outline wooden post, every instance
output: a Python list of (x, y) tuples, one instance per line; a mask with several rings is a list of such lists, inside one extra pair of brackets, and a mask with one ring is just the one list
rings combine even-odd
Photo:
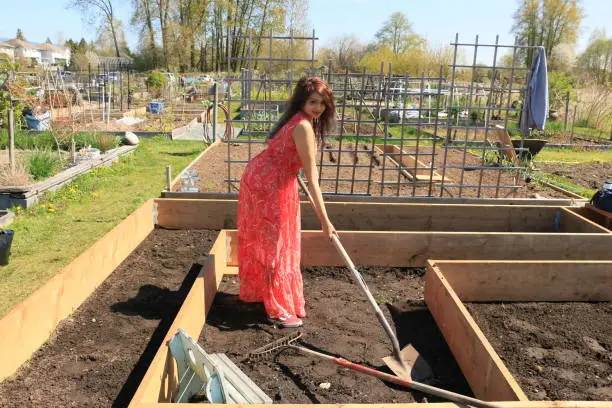
[(217, 120), (217, 116), (218, 94), (217, 83), (216, 81), (213, 85), (214, 92), (213, 105), (212, 113), (213, 119), (212, 117), (212, 122), (213, 144), (216, 140)]
[(171, 166), (166, 166), (166, 175), (167, 187), (167, 191), (171, 191), (172, 177)]
[(14, 119), (14, 111), (12, 107), (10, 107), (8, 113), (8, 127), (9, 149), (9, 157), (10, 169), (13, 170), (15, 169), (15, 149), (14, 142), (15, 134)]
[(574, 143), (573, 142), (574, 134), (574, 130), (576, 117), (577, 105), (575, 105), (574, 108), (572, 122), (572, 126), (570, 138), (570, 144)]
[(568, 90), (566, 97), (564, 120), (564, 131), (567, 132), (568, 128), (569, 110), (570, 94)]

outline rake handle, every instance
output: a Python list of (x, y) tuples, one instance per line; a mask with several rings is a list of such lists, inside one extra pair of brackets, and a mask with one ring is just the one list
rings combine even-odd
[[(336, 249), (343, 259), (348, 268), (352, 273), (355, 280), (361, 288), (374, 310), (377, 318), (391, 341), (393, 349), (394, 357), (406, 372), (410, 371), (401, 356), (401, 351), (397, 337), (370, 291), (362, 276), (357, 269), (340, 241), (338, 235), (332, 235), (332, 242)], [(297, 174), (297, 179), (301, 187), (307, 196), (310, 203), (314, 210), (316, 207), (312, 197), (301, 177)]]

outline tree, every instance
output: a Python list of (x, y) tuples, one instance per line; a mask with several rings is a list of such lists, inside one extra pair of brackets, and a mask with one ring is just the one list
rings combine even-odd
[(360, 43), (358, 38), (354, 35), (345, 35), (332, 39), (329, 43), (328, 47), (323, 48), (319, 51), (317, 59), (326, 65), (331, 60), (332, 67), (354, 70), (357, 66), (357, 64), (364, 54), (364, 46)]
[(101, 12), (101, 17), (104, 21), (103, 26), (107, 26), (112, 37), (115, 53), (117, 57), (121, 57), (117, 29), (117, 25), (119, 21), (115, 16), (112, 0), (70, 0), (69, 7), (73, 7), (81, 11), (84, 16), (88, 16), (91, 23), (99, 17), (97, 17)]
[(158, 61), (155, 30), (153, 24), (155, 11), (153, 1), (151, 0), (132, 0), (132, 5), (134, 9), (134, 12), (131, 20), (132, 24), (141, 24), (142, 26), (141, 31), (140, 29), (141, 42), (144, 46), (145, 50), (150, 54), (152, 65), (152, 67), (157, 67)]
[[(516, 34), (520, 45), (537, 46), (543, 46), (548, 57), (552, 56), (555, 49), (562, 43), (575, 45), (584, 10), (580, 6), (580, 0), (521, 0), (520, 6), (513, 15), (514, 24), (511, 31)], [(519, 51), (520, 56), (529, 67), (533, 58), (533, 49), (523, 49)], [(556, 62), (553, 57), (548, 65), (549, 70), (554, 70)]]
[(16, 39), (23, 41), (27, 41), (24, 35), (22, 30), (19, 28), (18, 27), (16, 34)]
[(421, 48), (426, 44), (425, 39), (419, 36), (412, 31), (412, 25), (404, 14), (400, 12), (395, 12), (390, 17), (383, 25), (383, 26), (375, 35), (381, 45), (383, 44), (389, 46), (394, 54), (397, 55), (411, 48)]
[(47, 44), (52, 44), (52, 42), (50, 38), (51, 37), (47, 37), (46, 41), (44, 42)]
[(612, 79), (610, 72), (612, 72), (612, 38), (607, 37), (605, 30), (596, 30), (591, 37), (590, 42), (586, 49), (580, 56), (578, 60), (578, 65), (589, 73), (597, 83), (604, 85)]

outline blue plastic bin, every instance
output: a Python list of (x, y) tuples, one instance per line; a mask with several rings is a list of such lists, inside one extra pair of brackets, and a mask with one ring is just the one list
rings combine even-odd
[(25, 117), (28, 129), (33, 130), (41, 131), (48, 130), (50, 126), (50, 121), (51, 115), (49, 111), (40, 116), (40, 119), (36, 119), (33, 115), (27, 114), (23, 117)]
[(163, 112), (164, 104), (161, 102), (149, 102), (149, 109), (150, 113), (155, 114), (160, 114)]

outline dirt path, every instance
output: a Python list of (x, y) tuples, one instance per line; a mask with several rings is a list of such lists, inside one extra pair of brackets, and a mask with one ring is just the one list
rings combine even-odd
[(217, 232), (186, 230), (175, 231), (156, 229), (143, 242), (70, 317), (61, 322), (49, 341), (11, 378), (0, 383), (0, 407), (126, 407), (141, 380), (199, 270), (191, 266), (207, 254), (217, 236)]
[[(380, 155), (373, 158), (365, 150), (371, 147), (361, 143), (357, 146), (352, 142), (344, 142), (341, 150), (351, 150), (343, 153), (325, 151), (322, 156), (321, 186), (323, 193), (381, 195), (381, 179), (385, 181), (385, 186), (382, 190), (383, 196), (441, 196), (441, 184), (436, 183), (429, 185), (429, 179), (413, 183), (400, 173), (396, 164)], [(504, 198), (523, 197), (534, 198), (536, 193), (541, 197), (568, 198), (564, 195), (552, 189), (540, 186), (533, 182), (525, 182), (523, 174), (507, 171), (501, 171), (499, 167), (490, 167), (483, 170), (473, 168), (480, 166), (481, 157), (469, 152), (452, 148), (446, 150), (439, 147), (419, 146), (418, 157), (427, 166), (433, 156), (438, 175), (443, 173), (442, 166), (445, 161), (449, 167), (444, 174), (447, 179), (442, 193), (444, 197), (461, 197)], [(202, 192), (228, 192), (227, 179), (235, 180), (232, 185), (239, 186), (239, 181), (247, 163), (228, 163), (228, 151), (232, 161), (246, 161), (258, 154), (265, 148), (264, 144), (250, 144), (240, 144), (221, 144), (210, 149), (192, 168), (196, 170), (199, 178), (194, 186), (177, 184), (174, 191), (179, 191), (183, 187), (197, 187)], [(416, 146), (404, 146), (404, 151), (417, 154)], [(486, 187), (486, 186), (521, 186), (513, 193), (514, 189)], [(339, 150), (339, 142), (330, 143), (328, 150)], [(475, 186), (477, 187), (452, 187), (452, 185)], [(317, 155), (317, 163), (321, 160), (320, 151)], [(336, 180), (349, 180), (336, 183)], [(235, 192), (237, 188), (233, 187), (231, 191)], [(452, 168), (456, 166), (466, 168)], [(398, 181), (401, 183), (398, 190)]]
[(468, 309), (493, 346), (528, 397), (534, 400), (570, 400), (574, 401), (595, 400), (612, 400), (612, 306), (608, 303), (563, 303), (532, 302), (528, 303), (484, 304), (468, 304)]
[(602, 162), (568, 163), (558, 163), (536, 163), (537, 168), (548, 173), (564, 177), (581, 186), (591, 189), (600, 189), (606, 180), (612, 180), (612, 163)]
[[(423, 397), (379, 380), (313, 357), (305, 356), (289, 350), (256, 362), (243, 361), (250, 351), (295, 331), (274, 329), (265, 319), (265, 313), (261, 304), (246, 304), (239, 301), (237, 296), (239, 288), (235, 278), (226, 277), (214, 302), (199, 341), (208, 352), (225, 352), (257, 384), (277, 403), (385, 403), (421, 401)], [(390, 343), (361, 290), (352, 280), (348, 269), (333, 267), (311, 267), (303, 269), (308, 316), (302, 329), (304, 344), (316, 350), (336, 355), (375, 368), (386, 370), (381, 358), (391, 354)], [(461, 393), (471, 393), (431, 315), (422, 302), (423, 278), (421, 269), (407, 268), (368, 267), (361, 270), (374, 296), (388, 314), (385, 303), (394, 304), (392, 317), (398, 329), (400, 345), (412, 344), (432, 366), (437, 385)], [(329, 382), (328, 390), (321, 387)], [(427, 397), (429, 401), (435, 401), (434, 397)]]

